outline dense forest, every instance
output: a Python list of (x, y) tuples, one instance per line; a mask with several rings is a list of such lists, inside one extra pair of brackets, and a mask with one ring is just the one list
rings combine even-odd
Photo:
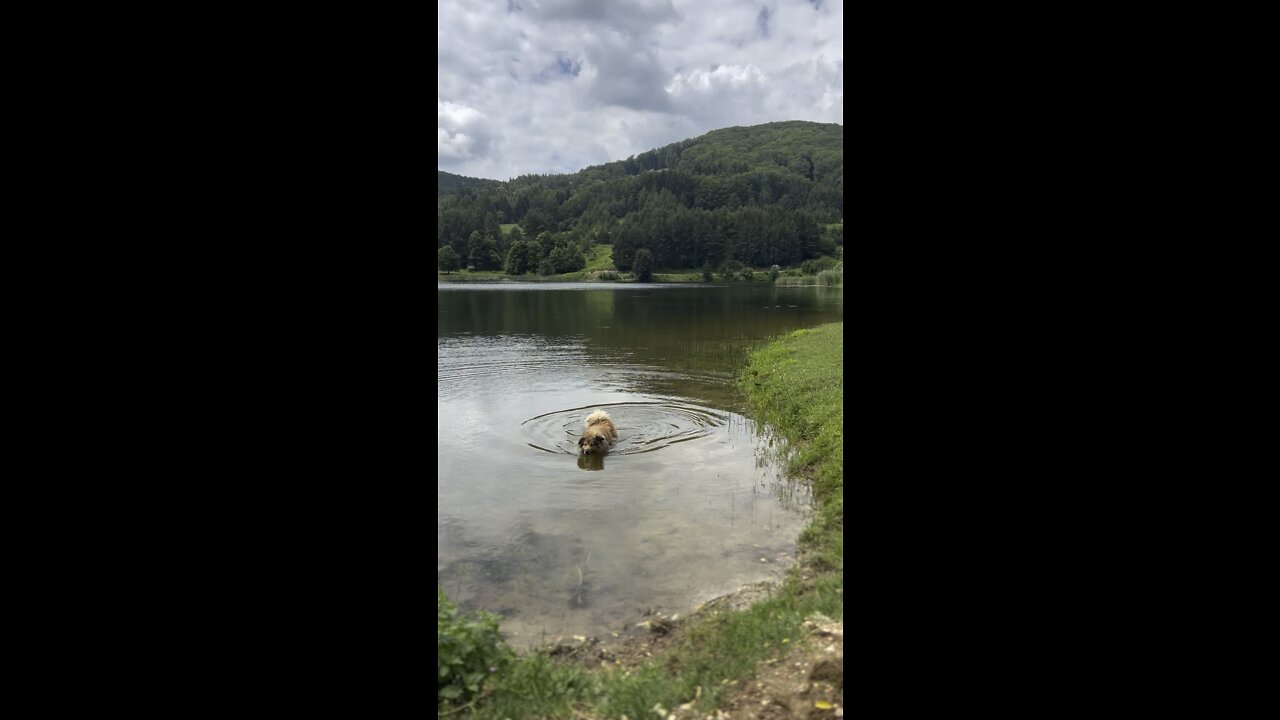
[(563, 273), (582, 269), (585, 254), (594, 243), (612, 244), (614, 265), (621, 271), (631, 270), (641, 249), (644, 263), (663, 268), (718, 268), (734, 262), (755, 266), (792, 265), (823, 255), (835, 255), (842, 244), (843, 200), (843, 125), (793, 121), (718, 130), (618, 161), (563, 175), (525, 175), (503, 183), (438, 172), (438, 250), (449, 256), (448, 244), (462, 266), (511, 272)]

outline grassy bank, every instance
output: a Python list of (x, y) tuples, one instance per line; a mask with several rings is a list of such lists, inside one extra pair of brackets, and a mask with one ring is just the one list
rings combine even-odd
[[(635, 274), (631, 272), (618, 272), (614, 264), (612, 245), (593, 245), (585, 256), (586, 265), (582, 270), (545, 276), (532, 273), (512, 276), (500, 270), (470, 271), (462, 269), (448, 273), (438, 272), (438, 282), (635, 282)], [(783, 274), (775, 277), (768, 268), (751, 268), (741, 265), (737, 270), (726, 274), (723, 270), (716, 269), (709, 281), (698, 268), (662, 268), (652, 270), (652, 282), (667, 283), (698, 283), (713, 282), (718, 284), (751, 282), (764, 283), (775, 282), (779, 285), (843, 285), (843, 272), (824, 272), (792, 277)], [(742, 276), (745, 270), (750, 270), (750, 280)], [(799, 269), (790, 269), (788, 273), (800, 273)]]
[[(474, 271), (460, 270), (449, 273), (438, 272), (437, 282), (454, 283), (502, 282), (550, 283), (565, 282), (636, 283), (635, 273), (586, 269), (581, 271), (544, 276), (533, 274), (511, 275), (498, 271)], [(651, 283), (713, 283), (718, 285), (731, 284), (770, 284), (770, 279), (766, 271), (757, 271), (752, 281), (737, 279), (725, 279), (718, 275), (708, 282), (700, 272), (661, 271), (652, 273)], [(843, 284), (843, 273), (825, 271), (817, 275), (794, 277), (778, 277), (775, 284), (779, 286), (839, 286)]]
[(820, 511), (801, 537), (805, 562), (824, 572), (843, 569), (843, 323), (833, 323), (811, 330), (796, 331), (753, 354), (743, 376), (755, 419), (773, 427), (784, 436), (795, 451), (790, 467), (792, 473), (806, 477), (812, 484)]
[(751, 355), (740, 379), (757, 419), (772, 426), (787, 441), (792, 457), (790, 468), (795, 476), (812, 483), (819, 504), (811, 524), (800, 536), (799, 562), (774, 594), (743, 612), (709, 610), (679, 623), (667, 651), (641, 661), (588, 669), (583, 665), (559, 661), (541, 650), (516, 658), (488, 678), (479, 696), (466, 705), (441, 705), (439, 715), (489, 718), (626, 717), (634, 719), (654, 716), (656, 706), (669, 710), (690, 702), (699, 712), (714, 709), (733, 685), (752, 675), (760, 661), (774, 659), (805, 640), (800, 624), (814, 612), (843, 619), (843, 322), (788, 334)]

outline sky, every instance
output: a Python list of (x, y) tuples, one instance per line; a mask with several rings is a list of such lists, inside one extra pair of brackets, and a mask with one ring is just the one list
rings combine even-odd
[(438, 169), (465, 176), (505, 180), (524, 174), (570, 173), (727, 127), (794, 119), (843, 124), (843, 0), (480, 0), (439, 0), (438, 5)]

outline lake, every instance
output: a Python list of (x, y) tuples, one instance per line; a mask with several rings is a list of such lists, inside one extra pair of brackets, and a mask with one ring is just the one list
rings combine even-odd
[[(777, 287), (770, 285), (515, 283), (473, 284), (439, 283), (438, 292), (438, 583), (461, 608), (498, 613), (511, 645), (526, 646), (579, 635), (609, 638), (611, 633), (634, 632), (647, 611), (686, 614), (704, 602), (753, 582), (783, 577), (810, 506), (808, 494), (784, 479), (768, 438), (745, 416), (745, 400), (735, 383), (749, 349), (790, 330), (843, 320), (843, 288)], [(597, 408), (609, 412), (620, 434), (616, 446), (605, 456), (578, 457), (576, 444), (585, 417)]]

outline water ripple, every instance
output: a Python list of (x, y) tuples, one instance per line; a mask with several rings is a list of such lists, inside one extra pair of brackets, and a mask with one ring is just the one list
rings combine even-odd
[(732, 414), (688, 403), (660, 401), (656, 402), (628, 402), (596, 405), (560, 410), (533, 417), (521, 423), (523, 438), (528, 446), (549, 453), (577, 454), (577, 440), (581, 434), (586, 416), (598, 408), (608, 412), (618, 429), (619, 439), (609, 454), (626, 455), (653, 452), (678, 444), (709, 438), (732, 422)]

